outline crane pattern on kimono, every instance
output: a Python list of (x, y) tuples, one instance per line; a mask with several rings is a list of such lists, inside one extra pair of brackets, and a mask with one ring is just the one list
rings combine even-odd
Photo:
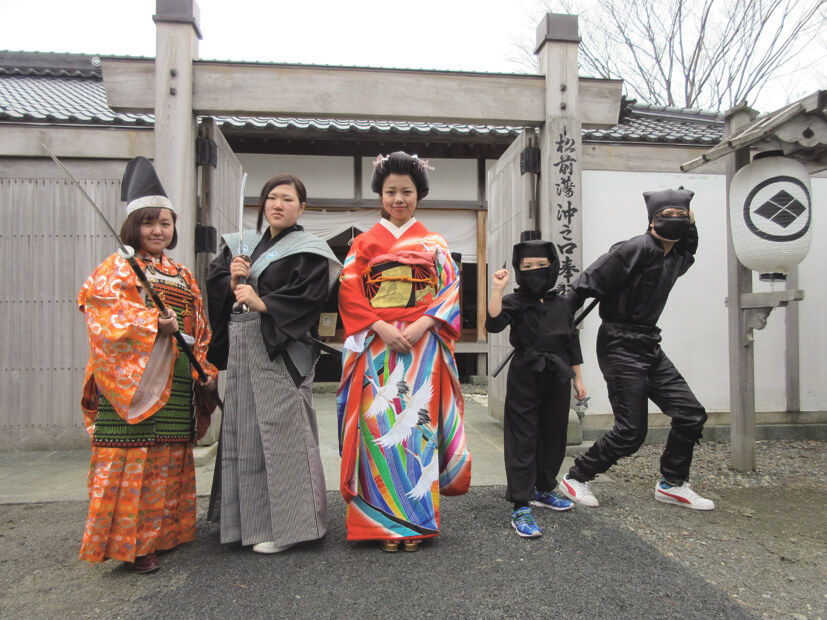
[(419, 463), (421, 472), (419, 479), (413, 488), (405, 494), (411, 499), (419, 501), (431, 492), (432, 485), (439, 479), (439, 472), (437, 450), (431, 450), (431, 460), (424, 466), (419, 456), (412, 451), (407, 450), (416, 460)]
[(397, 416), (393, 425), (388, 431), (376, 440), (377, 444), (383, 448), (398, 445), (407, 439), (415, 427), (424, 424), (430, 420), (430, 415), (427, 409), (433, 394), (432, 386), (430, 382), (423, 383), (420, 387), (412, 396), (408, 396), (409, 388), (404, 380), (399, 387), (399, 397), (404, 407), (401, 413)]
[(372, 386), (375, 392), (373, 401), (368, 409), (364, 414), (365, 419), (373, 419), (380, 413), (386, 411), (393, 401), (399, 397), (401, 384), (407, 390), (407, 385), (403, 380), (405, 369), (404, 364), (398, 364), (391, 373), (384, 385), (380, 386), (369, 376), (365, 377)]

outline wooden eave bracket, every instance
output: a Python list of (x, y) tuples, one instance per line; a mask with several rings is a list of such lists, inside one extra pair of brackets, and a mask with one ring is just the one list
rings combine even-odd
[(804, 299), (804, 291), (799, 289), (793, 290), (786, 290), (763, 292), (741, 293), (741, 309), (768, 308), (773, 308), (786, 306), (789, 302), (800, 301)]
[[(740, 149), (754, 146), (763, 141), (777, 139), (781, 142), (793, 142), (807, 149), (816, 147), (823, 139), (823, 121), (827, 115), (824, 108), (827, 104), (827, 91), (820, 90), (798, 101), (767, 115), (756, 118), (735, 134), (726, 138), (706, 152), (680, 166), (682, 172), (688, 172)], [(802, 140), (800, 135), (792, 135), (800, 131), (802, 125), (813, 124), (812, 137)], [(823, 169), (813, 164), (809, 166), (811, 173)], [(788, 156), (787, 150), (801, 150), (791, 146), (783, 149)], [(801, 115), (805, 118), (796, 121)]]
[(804, 300), (804, 291), (797, 289), (777, 291), (745, 293), (741, 294), (740, 305), (744, 315), (744, 346), (751, 346), (754, 341), (754, 329), (762, 329), (766, 326), (769, 315), (774, 308), (783, 307), (792, 302)]

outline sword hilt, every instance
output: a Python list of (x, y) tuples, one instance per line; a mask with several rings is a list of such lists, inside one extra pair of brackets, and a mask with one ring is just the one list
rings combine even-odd
[[(249, 307), (245, 304), (240, 304), (236, 303), (233, 308), (232, 312), (237, 314), (249, 312)], [(241, 258), (250, 265), (251, 262), (250, 257), (245, 254), (240, 254), (236, 256)], [(238, 280), (238, 284), (247, 284), (248, 282), (246, 276), (239, 276)]]

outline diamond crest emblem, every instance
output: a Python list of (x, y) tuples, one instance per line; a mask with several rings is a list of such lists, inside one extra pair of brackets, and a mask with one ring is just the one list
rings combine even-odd
[(754, 213), (779, 225), (786, 230), (796, 219), (806, 211), (806, 207), (800, 203), (797, 199), (784, 190), (781, 190), (754, 211)]

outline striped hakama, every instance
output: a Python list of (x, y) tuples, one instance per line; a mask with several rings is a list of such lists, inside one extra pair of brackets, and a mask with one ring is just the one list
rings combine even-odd
[(229, 328), (230, 352), (227, 374), (227, 387), (221, 443), (220, 533), (222, 543), (240, 541), (244, 546), (270, 541), (279, 546), (321, 538), (326, 533), (327, 511), (324, 476), (320, 454), (316, 416), (312, 399), (312, 370), (297, 389), (280, 354), (271, 362), (262, 339), (259, 312), (231, 315)]

